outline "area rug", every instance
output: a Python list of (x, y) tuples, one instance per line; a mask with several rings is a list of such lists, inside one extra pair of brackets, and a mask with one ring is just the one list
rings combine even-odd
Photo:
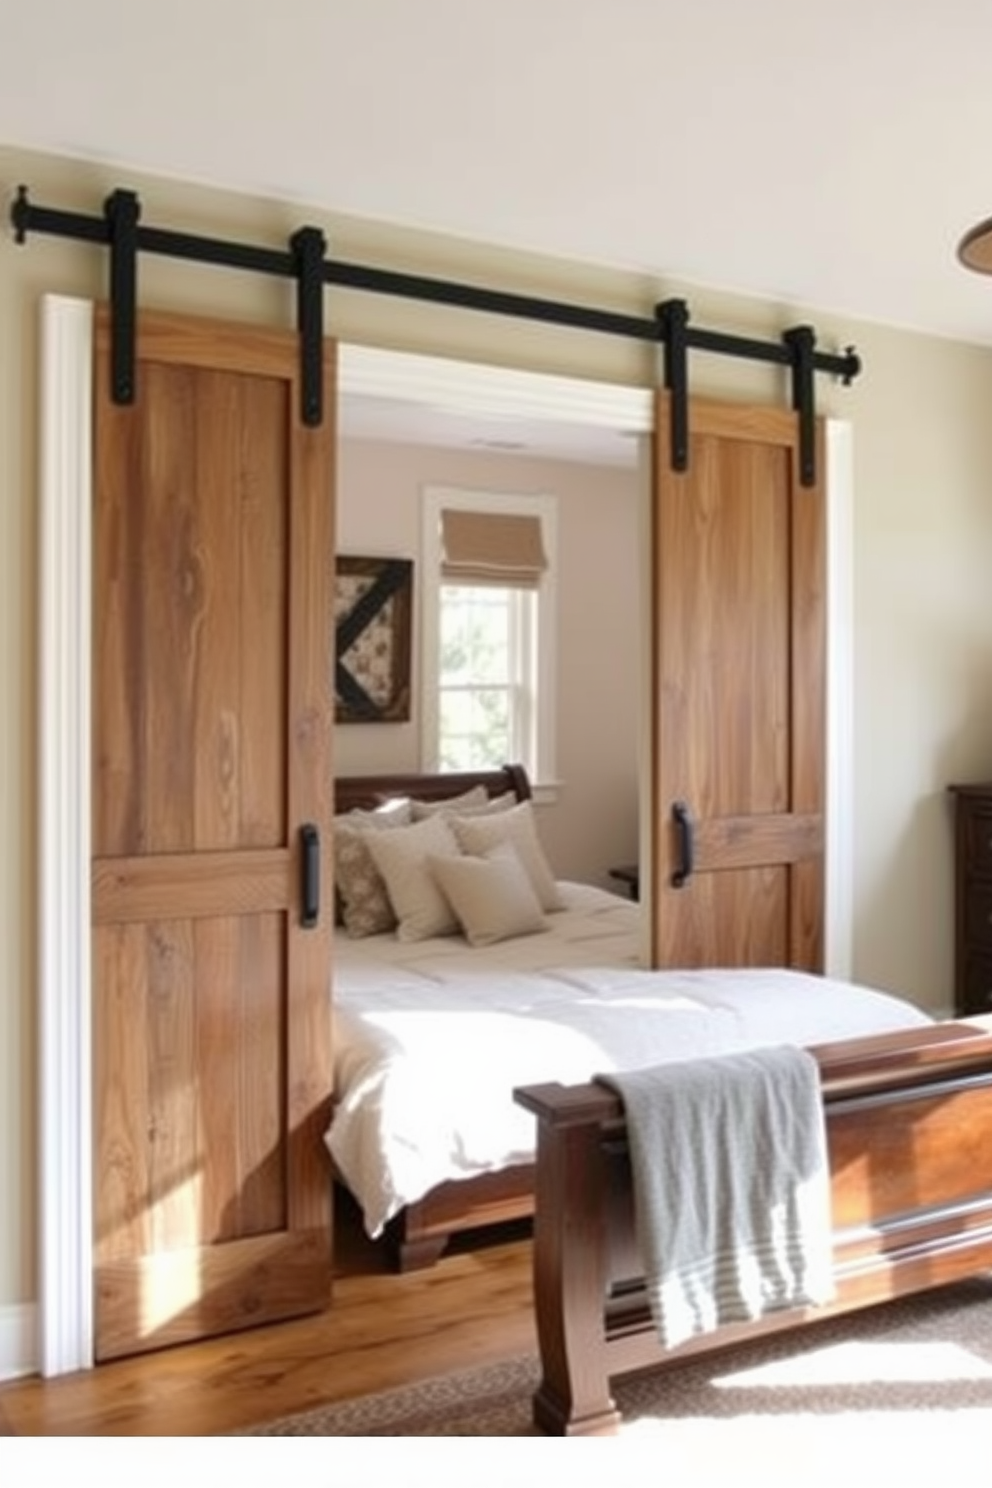
[[(663, 1436), (668, 1469), (691, 1463), (697, 1476), (703, 1461), (766, 1460), (770, 1451), (781, 1469), (794, 1449), (808, 1470), (794, 1481), (814, 1481), (807, 1473), (820, 1448), (834, 1460), (847, 1449), (853, 1464), (861, 1461), (872, 1436), (891, 1465), (894, 1452), (920, 1466), (926, 1459), (946, 1466), (948, 1450), (955, 1460), (955, 1484), (963, 1481), (957, 1469), (973, 1433), (984, 1482), (992, 1482), (992, 1276), (986, 1276), (822, 1323), (801, 1332), (743, 1346), (712, 1359), (615, 1382), (615, 1399), (623, 1414), (622, 1436)], [(368, 1397), (332, 1404), (237, 1434), (265, 1436), (534, 1436), (530, 1400), (539, 1375), (535, 1358), (522, 1358), (455, 1374)]]

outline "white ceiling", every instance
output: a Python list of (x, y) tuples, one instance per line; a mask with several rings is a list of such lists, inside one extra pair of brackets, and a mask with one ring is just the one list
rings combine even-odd
[(0, 0), (0, 143), (85, 156), (118, 165), (123, 186), (130, 167), (294, 201), (335, 211), (643, 273), (661, 298), (667, 281), (752, 294), (793, 305), (992, 345), (992, 281), (960, 268), (954, 253), (963, 231), (992, 212), (992, 5), (989, 0), (468, 0), (176, 0), (154, 6), (127, 0)]
[(474, 411), (470, 416), (453, 408), (426, 407), (408, 397), (382, 398), (342, 391), (338, 405), (338, 433), (347, 438), (380, 442), (435, 446), (477, 454), (558, 460), (633, 469), (638, 463), (638, 443), (624, 432), (609, 426), (565, 422), (542, 415), (526, 418), (514, 414), (491, 418)]

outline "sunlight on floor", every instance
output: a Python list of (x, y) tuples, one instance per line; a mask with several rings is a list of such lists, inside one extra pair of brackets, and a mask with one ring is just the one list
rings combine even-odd
[[(631, 1420), (621, 1425), (620, 1438), (636, 1454), (653, 1442), (664, 1455), (666, 1480), (683, 1488), (706, 1488), (733, 1483), (734, 1488), (836, 1485), (854, 1462), (885, 1461), (887, 1479), (907, 1488), (942, 1484), (952, 1460), (955, 1485), (988, 1483), (987, 1445), (992, 1427), (992, 1363), (951, 1340), (911, 1343), (845, 1342), (713, 1377), (713, 1414), (657, 1416)], [(805, 1411), (801, 1396), (805, 1387), (818, 1389), (818, 1409)], [(718, 1397), (738, 1391), (731, 1405)], [(754, 1392), (753, 1409), (748, 1409), (747, 1392)]]
[(665, 1483), (683, 1488), (833, 1488), (842, 1482), (860, 1482), (870, 1475), (868, 1463), (884, 1463), (884, 1479), (903, 1488), (939, 1488), (952, 1472), (955, 1488), (987, 1488), (989, 1481), (987, 1450), (992, 1417), (992, 1405), (983, 1408), (905, 1412), (848, 1410), (839, 1414), (782, 1413), (770, 1421), (767, 1415), (689, 1421), (643, 1420), (622, 1425), (620, 1437), (613, 1439), (621, 1453), (614, 1476), (623, 1479), (623, 1456), (629, 1452), (632, 1463), (645, 1461), (645, 1450), (664, 1462)]
[(992, 1379), (992, 1363), (949, 1341), (912, 1344), (850, 1341), (820, 1349), (805, 1355), (769, 1362), (752, 1369), (723, 1375), (712, 1382), (716, 1389), (837, 1384), (841, 1386), (863, 1383), (946, 1381)]

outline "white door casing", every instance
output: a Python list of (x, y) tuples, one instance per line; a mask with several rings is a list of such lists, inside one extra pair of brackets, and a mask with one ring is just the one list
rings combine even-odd
[[(37, 1367), (46, 1378), (93, 1366), (92, 1248), (92, 1085), (90, 1072), (91, 540), (92, 304), (51, 294), (41, 302), (39, 662), (39, 1072), (39, 1319)], [(632, 433), (651, 433), (652, 391), (490, 367), (352, 346), (340, 346), (340, 389), (407, 397), (457, 411), (596, 422)], [(852, 450), (850, 425), (828, 421), (828, 758), (826, 971), (837, 977), (850, 975), (852, 900)]]

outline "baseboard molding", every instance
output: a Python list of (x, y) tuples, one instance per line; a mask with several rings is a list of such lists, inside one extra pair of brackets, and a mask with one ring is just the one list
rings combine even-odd
[(39, 1367), (37, 1336), (38, 1310), (36, 1304), (0, 1306), (0, 1381), (13, 1379), (36, 1373)]

